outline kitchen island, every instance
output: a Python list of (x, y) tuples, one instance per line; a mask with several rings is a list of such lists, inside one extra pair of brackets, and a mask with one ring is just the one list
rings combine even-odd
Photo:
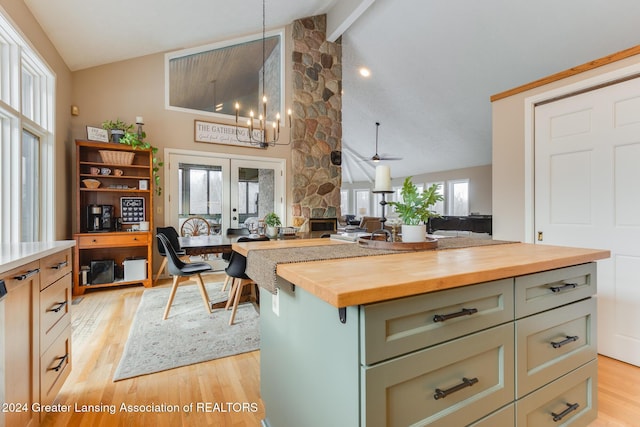
[(34, 406), (51, 404), (71, 370), (71, 323), (70, 319), (72, 251), (76, 241), (62, 241), (0, 244), (0, 401), (5, 405), (0, 413), (0, 427), (38, 425), (44, 413), (31, 410)]
[[(405, 425), (544, 426), (570, 421), (572, 426), (586, 425), (597, 416), (596, 384), (596, 260), (610, 256), (608, 251), (513, 243), (498, 245), (295, 263), (277, 264), (277, 294), (261, 289), (261, 392), (266, 411), (265, 426), (401, 426)], [(245, 254), (261, 252), (258, 242), (247, 244), (234, 244), (233, 249)]]

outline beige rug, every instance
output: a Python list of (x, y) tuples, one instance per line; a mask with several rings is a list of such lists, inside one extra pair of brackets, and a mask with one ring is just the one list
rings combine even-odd
[[(113, 379), (116, 381), (251, 351), (259, 349), (259, 316), (253, 304), (247, 303), (239, 305), (233, 326), (228, 325), (230, 312), (223, 309), (214, 309), (211, 315), (207, 313), (196, 285), (187, 284), (179, 286), (168, 319), (162, 320), (163, 313), (168, 299), (170, 288), (158, 288), (145, 290), (132, 323), (127, 342)], [(210, 300), (214, 301), (226, 299), (226, 293), (221, 291), (222, 283), (206, 283)]]

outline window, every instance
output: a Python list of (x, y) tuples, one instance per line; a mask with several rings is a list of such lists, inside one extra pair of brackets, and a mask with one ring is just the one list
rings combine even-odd
[(40, 142), (38, 137), (26, 131), (23, 131), (22, 146), (22, 151), (21, 202), (21, 242), (32, 242), (38, 240), (39, 236), (39, 177), (39, 162)]
[[(440, 215), (444, 215), (444, 200), (436, 202), (436, 203), (432, 209), (434, 211), (438, 214)], [(438, 185), (438, 189), (436, 193), (440, 195), (444, 196), (444, 182), (432, 182), (426, 184), (426, 188), (429, 188), (434, 184)]]
[(0, 13), (0, 243), (27, 242), (54, 239), (54, 156), (53, 143), (54, 139), (53, 116), (55, 78), (46, 64)]
[(219, 221), (222, 215), (222, 191), (223, 187), (222, 168), (219, 166), (199, 165), (180, 163), (178, 171), (178, 183), (180, 191), (179, 204), (179, 218), (185, 218), (191, 216), (200, 216)]
[[(382, 205), (380, 204), (382, 200), (382, 194), (378, 193), (374, 193), (374, 208), (375, 216), (382, 217)], [(388, 218), (396, 216), (394, 210), (391, 206), (385, 205), (385, 217)], [(396, 192), (392, 193), (385, 193), (385, 201), (388, 205), (388, 203), (396, 200)]]
[(341, 203), (340, 201), (341, 213), (343, 215), (351, 214), (351, 212), (349, 209), (349, 191), (347, 190), (341, 190), (340, 193)]
[(449, 210), (448, 214), (452, 216), (467, 216), (469, 212), (469, 184), (468, 180), (458, 180), (454, 181), (449, 181), (448, 210)]
[(267, 96), (267, 117), (275, 117), (276, 113), (282, 114), (281, 109), (283, 70), (282, 31), (266, 32), (263, 46), (262, 35), (173, 52), (165, 56), (165, 65), (167, 78), (165, 100), (167, 108), (171, 109), (229, 118), (236, 115), (236, 102), (240, 103), (240, 117), (248, 118), (252, 110), (256, 116), (262, 113), (261, 102), (263, 94)]
[(370, 208), (370, 192), (369, 188), (364, 190), (354, 190), (355, 207), (356, 211), (355, 213), (358, 217), (369, 216)]

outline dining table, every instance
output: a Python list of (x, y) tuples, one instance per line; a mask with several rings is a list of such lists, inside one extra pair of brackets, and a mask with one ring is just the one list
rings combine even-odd
[[(206, 256), (212, 254), (232, 253), (232, 246), (240, 237), (262, 237), (258, 235), (237, 235), (229, 236), (217, 234), (210, 235), (182, 236), (178, 237), (180, 246), (187, 256)], [(279, 246), (283, 241), (296, 240), (306, 240), (321, 237), (322, 233), (314, 232), (304, 232), (289, 236), (280, 236), (274, 239), (270, 239), (269, 244)], [(210, 301), (212, 309), (224, 308), (227, 300)], [(241, 296), (240, 302), (245, 302), (249, 300), (248, 291)], [(330, 239), (322, 239), (327, 241)], [(303, 247), (306, 244), (302, 243)]]
[[(185, 252), (189, 256), (194, 256), (211, 254), (232, 253), (232, 244), (242, 237), (263, 237), (258, 235), (237, 235), (229, 236), (216, 234), (210, 235), (184, 236), (179, 237), (180, 246)], [(318, 238), (328, 233), (324, 231), (319, 232), (301, 232), (288, 236), (280, 236), (270, 239), (273, 242), (277, 242), (288, 241), (294, 239), (304, 239), (302, 240)], [(272, 243), (277, 246), (277, 243)]]
[(241, 236), (228, 236), (218, 234), (208, 235), (187, 236), (179, 237), (180, 248), (185, 251), (186, 255), (191, 256), (225, 253), (231, 253), (232, 249), (231, 245)]

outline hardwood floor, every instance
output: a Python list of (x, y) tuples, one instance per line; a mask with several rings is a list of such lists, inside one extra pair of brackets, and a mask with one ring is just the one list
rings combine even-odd
[[(264, 408), (259, 391), (259, 351), (252, 352), (113, 383), (112, 379), (129, 332), (130, 323), (144, 289), (139, 286), (86, 293), (79, 303), (72, 305), (73, 345), (72, 373), (55, 401), (61, 408), (68, 407), (69, 412), (49, 413), (43, 419), (41, 425), (47, 427), (75, 426), (79, 427), (146, 426), (235, 426), (259, 426), (264, 416)], [(589, 427), (640, 427), (640, 368), (601, 356), (599, 360), (599, 416)], [(177, 411), (169, 413), (168, 408), (157, 407), (164, 412), (126, 412), (120, 407), (124, 405), (164, 405), (170, 408), (177, 404)], [(205, 281), (223, 281), (223, 274), (204, 275)], [(159, 286), (168, 286), (170, 281), (161, 281)], [(81, 412), (85, 404), (88, 412)]]

